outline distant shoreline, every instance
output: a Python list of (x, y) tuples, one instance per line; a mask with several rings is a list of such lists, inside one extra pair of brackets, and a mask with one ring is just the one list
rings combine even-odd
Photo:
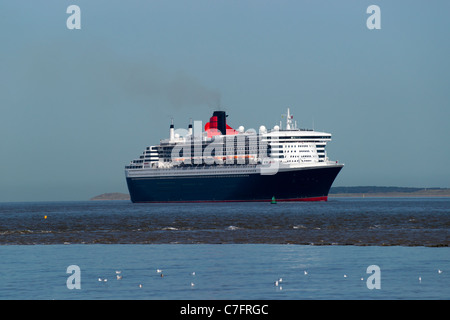
[(332, 187), (330, 191), (329, 197), (450, 197), (450, 188), (423, 188), (401, 187), (388, 187), (366, 186), (361, 186), (359, 187)]
[(124, 193), (120, 193), (114, 192), (116, 193), (105, 193), (91, 198), (90, 200), (92, 201), (96, 201), (115, 200), (130, 200), (130, 198), (129, 194)]
[(344, 194), (329, 194), (328, 198), (349, 198), (353, 197), (362, 198), (378, 198), (389, 197), (396, 198), (394, 197), (402, 198), (406, 197), (413, 198), (421, 198), (425, 197), (429, 198), (438, 197), (450, 197), (450, 194), (422, 194), (400, 193), (371, 193), (367, 194), (361, 193), (348, 193)]
[[(329, 198), (348, 198), (352, 197), (365, 198), (394, 197), (409, 197), (413, 198), (424, 197), (450, 197), (450, 188), (422, 188), (388, 187), (365, 186), (363, 187), (332, 187), (329, 194)], [(90, 200), (95, 201), (122, 200), (130, 200), (129, 194), (116, 192), (112, 193), (106, 193), (92, 197)]]

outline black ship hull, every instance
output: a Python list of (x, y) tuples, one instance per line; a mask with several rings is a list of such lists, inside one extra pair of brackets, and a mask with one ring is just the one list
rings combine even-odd
[(250, 174), (230, 175), (215, 175), (172, 177), (127, 177), (127, 183), (131, 199), (133, 203), (152, 202), (194, 202), (271, 201), (273, 196), (278, 201), (326, 201), (330, 187), (341, 169), (341, 165), (334, 166), (302, 169), (292, 169), (288, 171), (280, 171), (273, 175)]

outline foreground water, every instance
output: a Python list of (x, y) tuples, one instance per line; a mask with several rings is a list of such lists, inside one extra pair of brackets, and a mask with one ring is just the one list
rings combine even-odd
[[(0, 204), (0, 284), (0, 299), (278, 299), (450, 299), (450, 199), (341, 199), (324, 203), (234, 204), (134, 205), (128, 202), (82, 202), (6, 203)], [(368, 281), (368, 277), (376, 275), (366, 271), (372, 264), (380, 268), (376, 279)], [(68, 266), (77, 266), (79, 272), (67, 271)], [(379, 283), (380, 289), (370, 289), (370, 283)], [(70, 283), (79, 284), (81, 289), (70, 289)]]
[[(406, 247), (311, 246), (295, 245), (241, 244), (218, 245), (64, 245), (0, 246), (0, 299), (257, 299), (450, 299), (450, 260), (448, 248)], [(370, 264), (380, 267), (380, 289), (369, 289), (367, 285), (367, 268)], [(66, 273), (69, 265), (78, 265), (80, 289), (67, 289), (67, 279), (73, 273)], [(116, 270), (122, 278), (118, 280)]]

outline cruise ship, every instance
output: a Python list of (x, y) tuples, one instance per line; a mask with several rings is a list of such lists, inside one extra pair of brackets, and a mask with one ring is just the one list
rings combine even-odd
[(299, 129), (288, 107), (283, 121), (269, 129), (262, 125), (258, 130), (252, 129), (245, 130), (243, 126), (234, 129), (227, 124), (227, 115), (225, 111), (214, 111), (208, 122), (203, 126), (202, 121), (189, 121), (188, 129), (174, 129), (173, 118), (169, 128), (169, 138), (161, 140), (159, 144), (146, 147), (142, 154), (125, 166), (126, 180), (132, 203), (187, 202), (290, 201), (327, 201), (329, 189), (344, 164), (329, 159), (325, 147), (331, 140), (331, 134), (307, 129)]

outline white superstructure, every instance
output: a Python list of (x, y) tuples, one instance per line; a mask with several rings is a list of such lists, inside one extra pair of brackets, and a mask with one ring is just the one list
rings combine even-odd
[[(170, 124), (169, 139), (162, 139), (159, 145), (149, 146), (138, 159), (132, 160), (126, 168), (127, 176), (135, 174), (140, 175), (144, 174), (143, 168), (147, 175), (153, 170), (164, 170), (158, 174), (169, 174), (168, 169), (183, 169), (183, 171), (195, 169), (200, 171), (213, 170), (223, 173), (229, 170), (237, 171), (246, 170), (250, 167), (260, 165), (269, 165), (278, 162), (278, 168), (292, 168), (334, 165), (338, 162), (329, 160), (325, 149), (326, 145), (331, 139), (331, 134), (307, 129), (299, 129), (288, 107), (286, 115), (285, 129), (281, 129), (282, 123), (274, 126), (271, 130), (267, 130), (265, 126), (261, 126), (258, 131), (252, 129), (245, 131), (241, 125), (237, 131), (231, 128), (227, 129), (227, 135), (218, 134), (212, 129), (199, 132), (192, 131), (192, 123), (189, 124), (188, 130), (182, 129), (174, 130), (173, 119)], [(181, 174), (181, 170), (174, 170), (173, 174)]]

